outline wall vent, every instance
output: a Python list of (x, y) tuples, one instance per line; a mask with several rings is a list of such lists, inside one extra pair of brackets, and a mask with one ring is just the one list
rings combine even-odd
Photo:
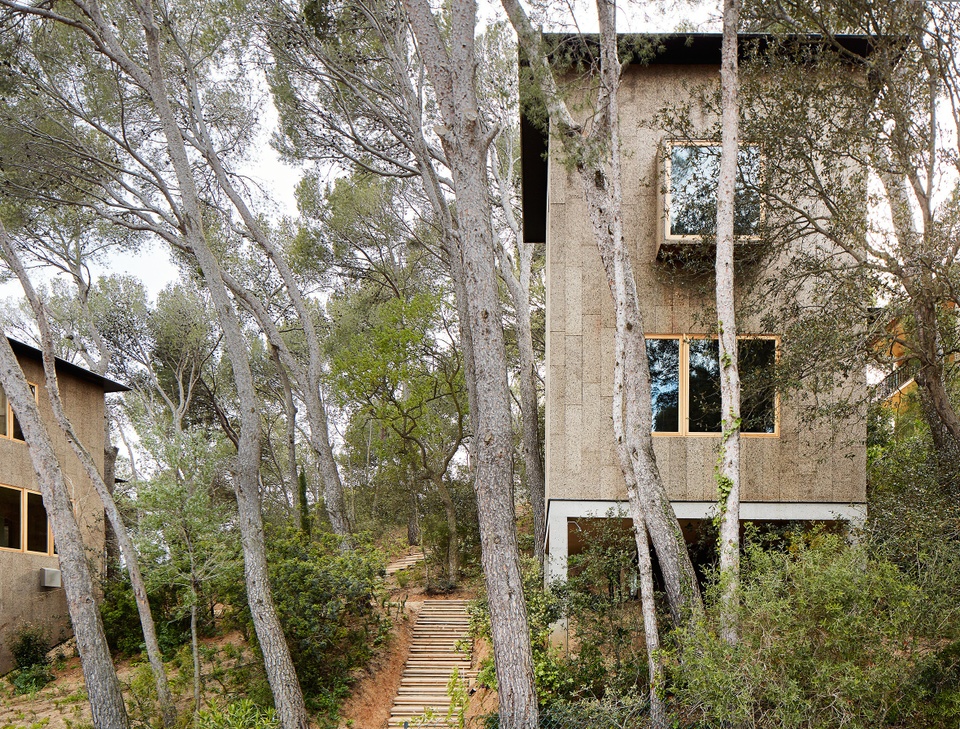
[(59, 588), (62, 586), (61, 579), (61, 572), (59, 569), (47, 568), (41, 568), (41, 586), (47, 588)]

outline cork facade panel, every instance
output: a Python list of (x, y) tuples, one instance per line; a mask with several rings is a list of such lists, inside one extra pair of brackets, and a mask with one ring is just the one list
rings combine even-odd
[[(552, 152), (548, 164), (549, 201), (547, 227), (547, 497), (552, 499), (623, 500), (626, 496), (613, 445), (611, 406), (613, 370), (614, 319), (612, 303), (578, 177)], [(623, 139), (623, 211), (625, 235), (630, 248), (645, 331), (652, 335), (693, 335), (710, 333), (714, 319), (712, 280), (707, 276), (684, 275), (656, 260), (662, 221), (658, 156), (666, 134), (650, 122), (667, 106), (686, 103), (699, 87), (718, 78), (716, 66), (629, 66), (625, 72), (620, 102)], [(863, 503), (865, 499), (865, 422), (861, 417), (843, 425), (848, 438), (837, 444), (828, 426), (801, 424), (793, 402), (780, 402), (778, 435), (742, 438), (742, 497), (743, 501)], [(718, 436), (654, 436), (659, 467), (671, 499), (685, 501), (712, 501), (716, 499), (714, 472)], [(762, 310), (740, 310), (738, 328), (744, 334), (779, 334), (761, 329)], [(691, 119), (694, 127), (707, 127), (694, 108)], [(776, 261), (764, 270), (777, 271)]]
[[(19, 627), (28, 623), (44, 626), (49, 638), (55, 641), (70, 635), (70, 625), (63, 588), (45, 588), (41, 586), (41, 568), (59, 568), (57, 555), (45, 555), (0, 549), (0, 629), (0, 675), (14, 668), (9, 647), (10, 638)], [(91, 564), (99, 568), (104, 547), (103, 507), (80, 462), (55, 424), (51, 407), (47, 398), (42, 368), (39, 362), (21, 356), (20, 364), (28, 381), (38, 386), (40, 416), (47, 425), (79, 523)], [(95, 460), (98, 469), (102, 474), (104, 442), (104, 392), (100, 386), (66, 373), (60, 373), (59, 386), (65, 410), (79, 438)], [(27, 443), (0, 437), (0, 484), (36, 491), (40, 490), (32, 465)]]

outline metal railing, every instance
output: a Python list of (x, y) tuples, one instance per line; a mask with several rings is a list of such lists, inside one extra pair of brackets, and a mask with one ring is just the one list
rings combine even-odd
[(916, 368), (914, 364), (906, 364), (895, 369), (874, 387), (874, 401), (882, 401), (888, 398), (911, 381), (914, 377)]

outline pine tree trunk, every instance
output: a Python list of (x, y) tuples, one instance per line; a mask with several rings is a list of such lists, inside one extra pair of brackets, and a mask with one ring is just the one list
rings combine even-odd
[(49, 436), (40, 418), (38, 408), (6, 336), (0, 335), (0, 383), (22, 428), (50, 522), (57, 541), (58, 554), (68, 609), (75, 636), (95, 729), (130, 729), (121, 690), (106, 641), (94, 591), (93, 579), (88, 565), (82, 537), (68, 494), (62, 471)]
[(443, 478), (443, 473), (431, 476), (443, 504), (448, 532), (447, 557), (447, 568), (448, 584), (452, 587), (457, 584), (459, 573), (459, 542), (456, 509), (452, 496)]
[(474, 43), (477, 7), (473, 0), (453, 0), (449, 18), (449, 46), (445, 41), (427, 0), (403, 1), (434, 88), (445, 128), (438, 130), (453, 178), (462, 265), (462, 290), (467, 301), (458, 304), (467, 314), (472, 338), (475, 390), (472, 396), (476, 466), (475, 489), (481, 541), (482, 562), (488, 597), (500, 706), (500, 726), (504, 729), (536, 729), (538, 718), (529, 630), (524, 600), (514, 514), (512, 457), (513, 441), (505, 350), (494, 253), (486, 159), (491, 135), (481, 117), (475, 93), (475, 66)]
[(518, 41), (536, 73), (553, 128), (567, 153), (576, 164), (593, 225), (596, 241), (617, 315), (617, 335), (622, 337), (624, 365), (623, 400), (625, 427), (622, 437), (628, 458), (621, 461), (626, 484), (636, 483), (636, 502), (643, 515), (637, 513), (636, 530), (646, 527), (655, 548), (674, 622), (679, 626), (703, 610), (699, 587), (683, 536), (657, 467), (651, 432), (650, 381), (642, 317), (632, 267), (623, 234), (622, 217), (619, 122), (617, 115), (616, 93), (619, 87), (620, 65), (616, 53), (616, 34), (614, 9), (604, 0), (598, 0), (598, 15), (608, 26), (600, 32), (607, 40), (602, 55), (600, 92), (592, 129), (589, 134), (574, 120), (563, 98), (550, 65), (540, 46), (540, 38), (518, 0), (500, 0), (518, 36)]
[(157, 113), (175, 174), (179, 183), (184, 215), (184, 242), (192, 253), (204, 277), (223, 332), (224, 347), (231, 365), (240, 405), (240, 432), (237, 453), (237, 467), (234, 479), (248, 602), (280, 723), (283, 729), (307, 729), (308, 721), (302, 693), (272, 598), (268, 578), (259, 492), (260, 440), (260, 418), (259, 405), (245, 342), (237, 315), (227, 291), (219, 264), (208, 245), (202, 225), (203, 216), (190, 162), (169, 100), (160, 49), (159, 35), (149, 6), (141, 15), (149, 63), (149, 76), (131, 66), (130, 72), (146, 89)]
[(740, 416), (741, 402), (734, 289), (734, 228), (735, 192), (738, 158), (739, 114), (738, 87), (738, 48), (739, 0), (724, 0), (721, 78), (721, 155), (717, 194), (716, 251), (716, 300), (721, 401), (721, 435), (716, 473), (721, 519), (719, 549), (721, 592), (721, 631), (723, 639), (730, 644), (737, 643), (737, 618), (740, 559)]
[(409, 502), (409, 511), (407, 527), (407, 536), (408, 546), (415, 546), (420, 544), (421, 537), (417, 498), (416, 493), (411, 492)]

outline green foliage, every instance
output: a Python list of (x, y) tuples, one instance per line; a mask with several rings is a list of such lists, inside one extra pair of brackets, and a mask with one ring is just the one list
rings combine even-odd
[[(312, 538), (295, 529), (274, 528), (268, 531), (268, 560), (274, 600), (304, 694), (311, 708), (331, 720), (335, 719), (339, 703), (347, 694), (352, 670), (366, 663), (386, 640), (390, 627), (382, 575), (384, 556), (366, 540), (356, 536), (353, 550), (341, 551), (339, 540), (331, 535), (322, 535)], [(249, 633), (253, 634), (248, 608), (243, 608), (240, 618), (247, 624)]]
[(923, 606), (919, 588), (888, 561), (871, 556), (862, 546), (851, 546), (839, 536), (816, 532), (775, 550), (751, 540), (742, 563), (740, 641), (733, 647), (720, 638), (717, 585), (709, 593), (710, 608), (704, 621), (676, 636), (677, 652), (672, 679), (682, 713), (696, 718), (695, 726), (746, 725), (757, 727), (878, 727), (914, 717), (921, 692), (918, 685), (918, 659), (925, 652), (912, 633), (917, 613)]
[(894, 564), (923, 590), (925, 606), (918, 618), (917, 630), (925, 637), (936, 640), (960, 638), (957, 596), (960, 592), (960, 484), (951, 464), (938, 458), (922, 421), (908, 424), (908, 436), (891, 439), (886, 445), (875, 445), (869, 451), (868, 472), (869, 508), (863, 537), (878, 555)]
[[(543, 589), (543, 573), (535, 559), (523, 559), (523, 589), (531, 635), (531, 641), (538, 696), (541, 702), (547, 701), (563, 689), (566, 683), (564, 658), (561, 653), (550, 645), (551, 625), (562, 617), (562, 604), (552, 591)], [(470, 631), (474, 637), (490, 640), (491, 633), (489, 609), (484, 595), (467, 608), (470, 615)], [(492, 656), (481, 664), (477, 680), (479, 685), (494, 689), (497, 683)]]
[[(130, 657), (144, 651), (144, 640), (138, 611), (128, 575), (123, 571), (119, 579), (103, 582), (103, 597), (100, 603), (100, 611), (108, 644), (111, 650)], [(156, 585), (147, 593), (156, 622), (157, 637), (162, 652), (169, 656), (189, 640), (189, 619), (179, 613), (177, 592), (171, 585)]]
[(127, 710), (133, 724), (153, 729), (159, 729), (163, 726), (160, 713), (155, 678), (149, 664), (144, 662), (133, 665), (133, 671), (129, 683), (126, 687), (125, 695)]
[(229, 704), (224, 708), (213, 708), (199, 712), (195, 718), (194, 725), (195, 729), (278, 729), (279, 721), (272, 709), (264, 709), (247, 699), (243, 699)]
[(17, 667), (26, 668), (41, 665), (49, 665), (49, 660), (47, 654), (49, 647), (49, 642), (46, 630), (41, 626), (27, 624), (15, 631), (9, 647)]
[(44, 664), (35, 664), (16, 670), (11, 676), (11, 682), (14, 688), (14, 693), (18, 695), (35, 693), (51, 682), (54, 678), (53, 672), (49, 666)]

